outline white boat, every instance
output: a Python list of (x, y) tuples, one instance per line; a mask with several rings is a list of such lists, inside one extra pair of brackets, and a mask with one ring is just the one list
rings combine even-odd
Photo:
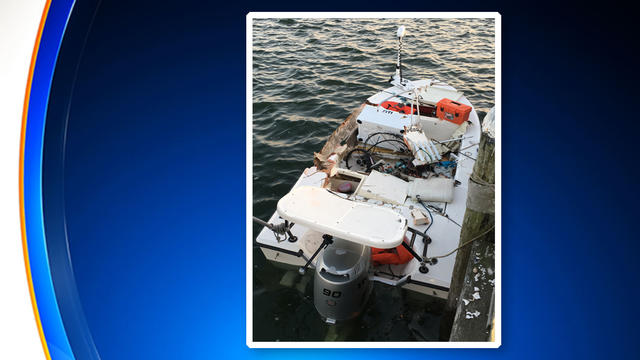
[[(447, 297), (454, 266), (457, 247), (466, 206), (467, 187), (477, 154), (481, 131), (480, 122), (473, 106), (463, 94), (447, 84), (433, 79), (410, 81), (402, 77), (399, 49), (396, 73), (390, 81), (391, 86), (371, 96), (336, 129), (320, 152), (315, 154), (314, 165), (304, 170), (290, 192), (279, 201), (276, 210), (256, 238), (256, 243), (269, 261), (300, 267), (301, 273), (311, 268), (316, 271), (314, 301), (319, 312), (329, 323), (357, 316), (370, 288), (363, 283), (379, 282), (442, 298)], [(436, 107), (446, 101), (464, 109), (471, 108), (462, 121), (455, 114)], [(401, 27), (398, 34), (399, 45), (405, 30)]]

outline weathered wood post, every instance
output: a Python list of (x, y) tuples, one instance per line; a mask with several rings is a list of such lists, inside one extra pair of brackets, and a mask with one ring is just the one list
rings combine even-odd
[(469, 183), (467, 205), (460, 237), (459, 246), (471, 241), (471, 243), (458, 250), (447, 302), (441, 324), (440, 336), (442, 341), (488, 341), (491, 331), (490, 327), (493, 319), (494, 276), (495, 272), (495, 216), (494, 212), (495, 204), (495, 108), (492, 108), (483, 121), (482, 132), (478, 154)]

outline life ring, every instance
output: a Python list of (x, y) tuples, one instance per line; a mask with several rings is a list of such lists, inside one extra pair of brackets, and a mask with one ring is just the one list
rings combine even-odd
[(400, 245), (394, 248), (388, 249), (371, 248), (372, 257), (371, 258), (374, 265), (390, 264), (395, 265), (405, 264), (409, 262), (413, 257), (409, 251), (402, 245)]

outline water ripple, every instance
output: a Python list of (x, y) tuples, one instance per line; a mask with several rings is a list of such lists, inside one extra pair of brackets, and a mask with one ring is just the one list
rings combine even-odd
[(481, 116), (494, 104), (495, 63), (494, 52), (494, 23), (491, 19), (257, 19), (254, 21), (253, 56), (253, 97), (254, 212), (257, 216), (268, 217), (272, 213), (279, 198), (287, 192), (305, 167), (312, 165), (313, 152), (319, 150), (336, 126), (370, 95), (387, 86), (386, 82), (394, 70), (397, 44), (394, 34), (399, 23), (407, 27), (403, 50), (403, 74), (409, 79), (434, 78), (447, 82), (461, 90), (472, 102)]

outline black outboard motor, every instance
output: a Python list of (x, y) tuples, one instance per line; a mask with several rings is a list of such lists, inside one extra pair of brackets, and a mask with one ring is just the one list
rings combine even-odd
[(317, 310), (327, 323), (333, 324), (337, 321), (352, 319), (361, 313), (366, 303), (372, 288), (368, 273), (371, 255), (371, 249), (366, 246), (342, 239), (334, 238), (333, 243), (327, 246), (317, 263), (314, 284), (314, 303)]

